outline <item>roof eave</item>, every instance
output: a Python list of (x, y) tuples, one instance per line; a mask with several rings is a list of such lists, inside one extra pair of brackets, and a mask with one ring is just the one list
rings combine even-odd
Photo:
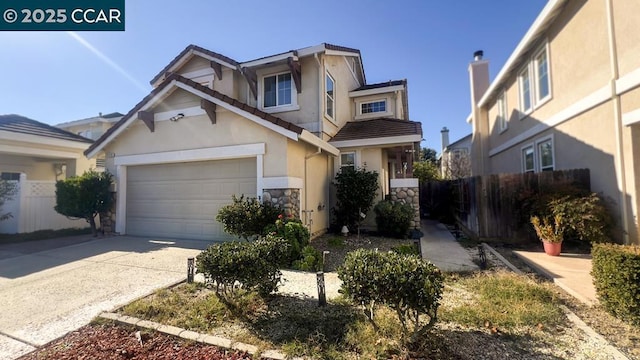
[(397, 145), (405, 145), (409, 143), (414, 143), (422, 141), (422, 135), (418, 134), (412, 134), (410, 135), (405, 135), (382, 137), (359, 139), (336, 141), (331, 141), (328, 143), (337, 148), (365, 147), (368, 146), (382, 146), (387, 147)]

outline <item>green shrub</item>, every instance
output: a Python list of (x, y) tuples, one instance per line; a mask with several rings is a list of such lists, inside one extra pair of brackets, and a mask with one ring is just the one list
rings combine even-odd
[(293, 262), (293, 268), (297, 270), (306, 271), (318, 271), (322, 270), (322, 254), (320, 251), (309, 245), (306, 245), (302, 250), (300, 259)]
[(592, 274), (597, 294), (602, 306), (613, 315), (636, 325), (640, 325), (640, 247), (636, 246), (608, 244), (594, 244), (592, 251)]
[(388, 236), (396, 238), (406, 238), (411, 222), (414, 217), (414, 211), (411, 205), (398, 202), (394, 202), (389, 200), (382, 200), (373, 208), (377, 218), (375, 218), (378, 232), (385, 236)]
[(336, 176), (333, 183), (336, 188), (336, 206), (333, 210), (335, 224), (338, 229), (345, 224), (351, 231), (359, 227), (362, 218), (360, 214), (366, 214), (371, 208), (375, 199), (376, 193), (379, 187), (378, 178), (378, 173), (374, 171), (368, 171), (365, 169), (359, 169), (355, 170), (347, 168), (343, 168)]
[[(438, 268), (416, 256), (405, 256), (392, 252), (386, 253), (362, 249), (347, 253), (344, 264), (338, 270), (338, 276), (343, 283), (341, 291), (353, 301), (358, 304), (363, 304), (367, 309), (369, 319), (375, 324), (373, 317), (375, 304), (385, 304), (395, 311), (400, 321), (405, 335), (407, 335), (412, 324), (414, 335), (421, 333), (435, 324), (437, 317), (437, 312), (443, 289), (443, 276)], [(420, 321), (420, 316), (427, 316), (429, 320), (424, 326)]]
[(248, 291), (255, 290), (261, 295), (265, 296), (277, 290), (281, 277), (280, 267), (287, 261), (289, 243), (280, 237), (270, 235), (252, 242), (241, 242), (235, 241), (216, 244), (210, 246), (196, 257), (197, 273), (203, 273), (208, 281), (215, 283), (217, 294), (224, 296), (233, 295), (240, 286)]
[(561, 217), (565, 228), (566, 238), (577, 239), (584, 241), (597, 242), (605, 242), (611, 240), (611, 235), (612, 219), (607, 209), (600, 198), (596, 193), (592, 193), (580, 196), (564, 196), (560, 198), (552, 200), (548, 204), (552, 215)]
[(239, 199), (234, 195), (232, 195), (232, 203), (221, 208), (216, 216), (216, 220), (223, 224), (224, 231), (228, 233), (242, 238), (246, 240), (252, 238), (262, 235), (266, 235), (268, 227), (274, 223), (282, 213), (280, 209), (275, 207), (269, 203), (263, 203), (255, 198), (245, 198), (243, 194)]
[(327, 242), (328, 245), (333, 248), (341, 248), (345, 247), (345, 238), (342, 236), (335, 236), (328, 239)]
[(0, 221), (6, 220), (13, 217), (11, 213), (2, 213), (2, 207), (7, 200), (13, 200), (13, 196), (17, 193), (17, 188), (16, 183), (0, 179)]
[(282, 215), (279, 215), (275, 223), (270, 225), (266, 228), (265, 233), (274, 234), (287, 240), (289, 244), (289, 252), (286, 266), (293, 264), (293, 262), (301, 259), (303, 255), (302, 253), (304, 248), (309, 244), (310, 237), (310, 233), (306, 226), (304, 226), (300, 220), (295, 218), (286, 218)]
[(97, 232), (95, 218), (98, 214), (111, 210), (113, 199), (110, 189), (113, 179), (112, 175), (108, 172), (98, 172), (90, 170), (83, 173), (83, 175), (71, 177), (65, 180), (60, 180), (56, 182), (56, 200), (55, 211), (69, 218), (82, 219), (86, 220), (90, 225), (93, 235), (96, 236)]
[(408, 255), (419, 256), (421, 255), (414, 245), (412, 244), (401, 244), (403, 245), (399, 245), (392, 248), (391, 251), (400, 255)]

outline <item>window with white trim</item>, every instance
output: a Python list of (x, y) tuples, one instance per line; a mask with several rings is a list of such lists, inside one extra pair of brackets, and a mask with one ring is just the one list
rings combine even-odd
[(529, 113), (532, 109), (531, 86), (531, 81), (530, 70), (527, 65), (520, 73), (518, 77), (519, 88), (520, 100), (520, 110), (524, 113)]
[(534, 60), (536, 75), (536, 86), (537, 84), (536, 99), (537, 103), (539, 103), (546, 99), (550, 94), (550, 89), (548, 61), (548, 52), (545, 46), (536, 56)]
[(526, 173), (531, 173), (535, 172), (535, 167), (534, 148), (533, 146), (529, 146), (522, 149), (523, 172)]
[(341, 171), (345, 169), (354, 170), (356, 169), (355, 158), (355, 152), (344, 152), (346, 153), (341, 153), (340, 158), (340, 167)]
[(537, 144), (538, 150), (539, 163), (540, 171), (554, 171), (554, 165), (553, 144), (552, 139), (547, 139)]
[(335, 81), (327, 71), (325, 78), (325, 113), (329, 118), (333, 119), (335, 114), (335, 103), (334, 99), (335, 97)]
[(262, 79), (263, 89), (263, 100), (262, 102), (263, 108), (272, 108), (282, 106), (292, 105), (293, 92), (294, 86), (293, 87), (292, 77), (290, 72), (283, 73), (266, 76)]
[(368, 114), (381, 112), (385, 112), (387, 111), (386, 100), (380, 100), (378, 101), (377, 101), (361, 103), (360, 108), (360, 113), (363, 114)]
[(503, 91), (499, 97), (498, 96), (497, 103), (498, 113), (497, 117), (497, 121), (499, 128), (500, 132), (507, 130), (508, 126), (508, 115), (507, 110), (506, 97)]

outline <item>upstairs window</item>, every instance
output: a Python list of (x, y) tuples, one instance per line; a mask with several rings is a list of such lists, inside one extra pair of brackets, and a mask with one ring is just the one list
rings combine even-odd
[(500, 132), (507, 130), (508, 126), (508, 117), (506, 99), (504, 91), (497, 100), (497, 104), (498, 112), (497, 121), (499, 128)]
[(382, 101), (378, 101), (363, 103), (361, 105), (361, 114), (368, 114), (382, 112), (386, 112), (386, 100), (380, 100)]
[(520, 104), (520, 109), (523, 113), (527, 113), (531, 111), (532, 107), (531, 88), (531, 83), (530, 70), (527, 66), (519, 75)]
[(280, 106), (291, 105), (292, 103), (292, 89), (293, 91), (291, 73), (290, 72), (279, 74), (263, 77), (263, 107), (268, 108)]
[(536, 97), (537, 102), (540, 102), (547, 98), (550, 94), (549, 74), (548, 67), (548, 54), (545, 46), (538, 54), (535, 58), (535, 63), (537, 86), (537, 99)]
[(325, 98), (326, 115), (330, 118), (334, 118), (335, 107), (334, 96), (335, 81), (330, 75), (329, 73), (326, 73), (325, 90)]

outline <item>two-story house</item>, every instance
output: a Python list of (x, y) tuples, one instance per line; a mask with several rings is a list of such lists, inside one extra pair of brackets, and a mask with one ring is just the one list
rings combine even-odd
[(441, 177), (444, 179), (459, 179), (471, 176), (471, 158), (470, 151), (471, 147), (472, 133), (451, 143), (449, 139), (449, 129), (445, 127), (441, 131), (441, 139), (440, 170)]
[(301, 218), (313, 233), (321, 233), (329, 226), (331, 205), (330, 186), (336, 172), (345, 167), (361, 167), (377, 171), (380, 177), (379, 200), (386, 195), (413, 204), (419, 215), (417, 179), (411, 178), (411, 163), (422, 136), (421, 123), (408, 120), (407, 84), (405, 80), (367, 85), (360, 50), (327, 44), (314, 46), (242, 62), (194, 45), (188, 46), (151, 80), (153, 90), (94, 143), (85, 153), (89, 158), (105, 155), (107, 169), (115, 175), (117, 183), (116, 231), (132, 235), (218, 240), (229, 238), (214, 219), (220, 207), (229, 203), (232, 194), (260, 197), (284, 208), (287, 213)]
[(638, 214), (640, 190), (640, 60), (640, 33), (638, 29), (640, 2), (621, 0), (550, 0), (515, 49), (493, 81), (489, 82), (488, 63), (479, 51), (470, 66), (473, 138), (472, 136), (473, 175), (586, 168), (590, 169), (592, 190), (601, 193), (615, 204), (615, 214), (622, 229), (625, 243), (638, 242)]

